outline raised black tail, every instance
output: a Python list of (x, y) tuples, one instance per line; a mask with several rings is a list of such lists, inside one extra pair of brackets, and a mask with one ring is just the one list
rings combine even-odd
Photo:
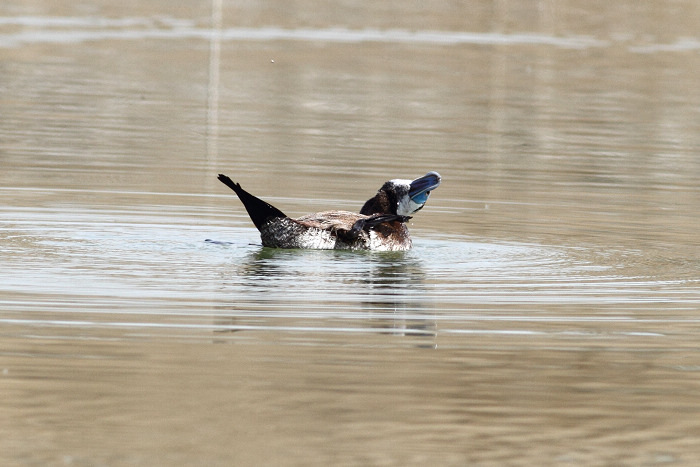
[(272, 218), (283, 218), (287, 216), (275, 207), (243, 190), (239, 184), (234, 182), (227, 176), (223, 174), (219, 174), (218, 179), (234, 191), (242, 202), (255, 226), (260, 230), (263, 225)]

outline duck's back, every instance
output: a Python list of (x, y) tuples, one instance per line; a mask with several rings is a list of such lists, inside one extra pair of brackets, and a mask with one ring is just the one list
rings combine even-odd
[(260, 228), (263, 246), (282, 248), (370, 250), (385, 251), (399, 251), (411, 249), (411, 242), (408, 230), (403, 222), (389, 222), (383, 223), (366, 230), (361, 230), (353, 235), (348, 235), (353, 229), (357, 221), (370, 218), (370, 216), (346, 211), (327, 211), (307, 215), (294, 219), (286, 217), (273, 219)]

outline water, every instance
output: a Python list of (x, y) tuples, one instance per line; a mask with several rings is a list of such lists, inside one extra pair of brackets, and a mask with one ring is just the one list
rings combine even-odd
[[(698, 463), (700, 287), (699, 190), (700, 110), (698, 8), (693, 2), (642, 5), (635, 3), (471, 2), (468, 6), (373, 3), (340, 5), (187, 3), (155, 2), (133, 5), (101, 3), (56, 6), (41, 2), (0, 7), (0, 313), (1, 463), (5, 465), (694, 465)], [(266, 250), (237, 198), (215, 178), (222, 172), (292, 216), (331, 208), (357, 210), (387, 178), (415, 178), (433, 169), (441, 173), (444, 182), (410, 224), (415, 248), (401, 253)]]

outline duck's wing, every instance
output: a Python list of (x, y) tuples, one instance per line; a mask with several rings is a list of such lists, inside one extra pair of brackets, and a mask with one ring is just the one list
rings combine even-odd
[(346, 240), (353, 240), (357, 238), (363, 230), (367, 232), (372, 229), (383, 223), (397, 222), (406, 223), (412, 217), (390, 214), (374, 214), (369, 216), (345, 211), (330, 211), (307, 215), (293, 220), (307, 227), (333, 231)]
[(368, 217), (364, 215), (347, 211), (328, 211), (305, 215), (293, 220), (303, 226), (325, 230), (330, 230), (334, 231), (343, 230), (350, 230), (358, 220), (364, 219)]
[(343, 233), (343, 236), (347, 239), (353, 240), (357, 238), (363, 230), (364, 231), (368, 232), (381, 224), (386, 223), (397, 222), (404, 223), (411, 219), (411, 217), (407, 216), (388, 214), (374, 214), (363, 219), (359, 219), (354, 223), (352, 228), (348, 231)]

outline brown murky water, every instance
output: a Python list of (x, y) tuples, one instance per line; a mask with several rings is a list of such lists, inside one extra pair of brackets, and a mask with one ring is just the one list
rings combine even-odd
[[(700, 35), (700, 6), (694, 2), (471, 2), (466, 6), (396, 2), (220, 4), (207, 2), (93, 2), (64, 6), (38, 1), (0, 7), (0, 393), (0, 465), (696, 465), (700, 460), (700, 213)], [(401, 254), (265, 250), (238, 199), (215, 179), (223, 171), (291, 215), (332, 208), (357, 210), (387, 178), (413, 178), (433, 169), (443, 174), (443, 184), (411, 223), (415, 249)]]

